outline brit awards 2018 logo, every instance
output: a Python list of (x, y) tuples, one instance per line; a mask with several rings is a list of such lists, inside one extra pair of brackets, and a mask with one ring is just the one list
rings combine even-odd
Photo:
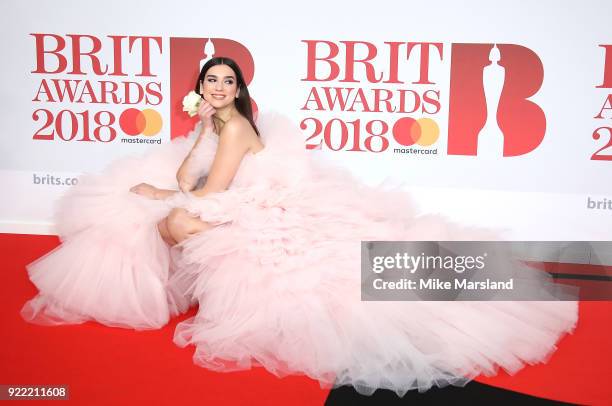
[[(57, 142), (78, 141), (109, 143), (120, 139), (122, 143), (137, 144), (160, 144), (165, 114), (160, 114), (159, 108), (166, 101), (168, 84), (170, 88), (170, 138), (187, 134), (193, 127), (198, 118), (189, 118), (182, 110), (182, 99), (194, 86), (200, 70), (204, 63), (215, 55), (227, 56), (237, 61), (242, 70), (247, 86), (254, 78), (254, 63), (250, 51), (237, 41), (221, 38), (170, 38), (170, 56), (169, 61), (164, 51), (164, 40), (157, 36), (139, 36), (109, 35), (102, 37), (91, 35), (33, 33), (36, 59), (34, 68), (31, 72), (39, 77), (32, 101), (35, 105), (32, 115), (34, 126), (32, 139)], [(170, 63), (170, 84), (163, 74)], [(255, 114), (257, 105), (252, 101)]]
[[(543, 64), (535, 52), (523, 46), (511, 44), (451, 44), (450, 67), (446, 64), (444, 44), (435, 42), (386, 42), (382, 45), (362, 41), (302, 40), (306, 45), (306, 74), (302, 81), (311, 85), (300, 109), (309, 115), (302, 120), (301, 127), (308, 132), (306, 149), (327, 149), (335, 151), (364, 151), (377, 153), (388, 151), (415, 156), (437, 155), (440, 148), (440, 132), (448, 113), (447, 154), (452, 155), (490, 156), (498, 158), (527, 154), (539, 146), (546, 133), (546, 117), (541, 107), (529, 99), (536, 94), (542, 85), (544, 74)], [(446, 79), (450, 82), (448, 90), (440, 84)], [(450, 77), (445, 78), (445, 69), (450, 69)]]
[(605, 94), (604, 100), (601, 107), (598, 112), (594, 117), (598, 122), (598, 127), (592, 132), (592, 138), (596, 141), (600, 140), (604, 141), (600, 147), (591, 156), (591, 160), (602, 161), (612, 161), (612, 125), (601, 125), (599, 120), (612, 119), (612, 94), (609, 89), (612, 89), (612, 45), (600, 45), (604, 50), (605, 54), (604, 58), (603, 79), (601, 84), (595, 87), (604, 90)]
[[(170, 72), (171, 90), (170, 98), (171, 120), (171, 139), (186, 134), (192, 129), (199, 118), (197, 116), (190, 118), (182, 109), (182, 99), (190, 91), (194, 89), (201, 68), (207, 61), (216, 56), (228, 57), (236, 61), (242, 72), (245, 81), (248, 87), (254, 77), (254, 60), (249, 50), (239, 42), (223, 38), (183, 38), (171, 37), (170, 42), (170, 51), (171, 59)], [(257, 113), (257, 104), (251, 99), (254, 115)]]
[[(440, 92), (431, 69), (432, 65), (440, 66), (443, 59), (443, 47), (441, 43), (416, 42), (386, 42), (382, 45), (364, 41), (302, 40), (306, 45), (306, 75), (301, 80), (309, 85), (305, 99), (300, 109), (308, 115), (301, 122), (301, 129), (308, 131), (306, 149), (327, 149), (335, 151), (352, 151), (381, 153), (391, 148), (394, 153), (410, 153), (437, 154), (436, 142), (440, 131), (435, 117), (441, 110)], [(389, 120), (388, 114), (398, 115), (397, 120)], [(407, 72), (406, 64), (410, 65)]]
[(119, 139), (123, 142), (134, 143), (161, 143), (160, 132), (163, 126), (163, 120), (157, 108), (163, 101), (163, 85), (158, 76), (161, 59), (163, 55), (162, 38), (154, 36), (133, 36), (111, 35), (100, 37), (92, 35), (32, 33), (35, 45), (36, 67), (30, 72), (39, 78), (32, 101), (35, 107), (32, 117), (35, 126), (32, 136), (34, 140), (61, 142), (93, 142), (110, 143)]

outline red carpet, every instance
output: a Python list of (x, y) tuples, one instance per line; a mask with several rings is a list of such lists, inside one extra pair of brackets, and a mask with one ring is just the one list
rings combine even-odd
[[(107, 327), (92, 323), (77, 326), (43, 327), (25, 323), (18, 314), (21, 306), (37, 292), (25, 273), (25, 265), (59, 244), (58, 237), (0, 234), (0, 242), (5, 278), (0, 291), (5, 304), (0, 307), (1, 338), (0, 357), (0, 384), (68, 384), (70, 388), (70, 404), (102, 405), (141, 404), (153, 405), (192, 402), (199, 404), (248, 405), (322, 405), (329, 391), (320, 389), (318, 383), (306, 377), (288, 377), (280, 379), (259, 368), (244, 372), (222, 373), (211, 372), (191, 364), (192, 349), (180, 349), (173, 344), (172, 337), (176, 323), (190, 315), (183, 316), (161, 330), (142, 332)], [(542, 397), (584, 404), (609, 404), (612, 400), (612, 339), (611, 335), (612, 307), (611, 302), (581, 302), (577, 332), (559, 342), (559, 348), (547, 365), (529, 366), (510, 378), (504, 374), (478, 381)]]

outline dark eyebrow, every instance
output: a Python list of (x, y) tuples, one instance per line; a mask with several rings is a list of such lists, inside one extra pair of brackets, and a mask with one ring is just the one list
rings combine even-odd
[[(209, 74), (205, 76), (210, 77), (217, 78), (217, 76), (212, 74)], [(233, 76), (225, 76), (225, 78), (229, 78), (234, 79), (236, 78)]]

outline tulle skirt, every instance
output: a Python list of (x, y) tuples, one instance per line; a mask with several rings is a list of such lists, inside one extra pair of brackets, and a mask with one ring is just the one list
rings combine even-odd
[[(130, 193), (128, 188), (144, 181), (161, 188), (177, 189), (174, 174), (193, 144), (192, 138), (178, 140), (140, 158), (130, 158), (116, 163), (103, 173), (86, 177), (61, 201), (57, 218), (63, 245), (27, 267), (30, 277), (41, 293), (25, 305), (21, 314), (29, 321), (46, 324), (75, 323), (92, 320), (109, 325), (139, 329), (158, 328), (193, 304), (199, 304), (197, 315), (178, 324), (173, 341), (180, 346), (195, 346), (194, 363), (218, 371), (233, 371), (261, 365), (275, 375), (306, 374), (325, 386), (352, 385), (361, 393), (369, 394), (378, 388), (392, 389), (400, 395), (413, 388), (423, 391), (433, 386), (462, 385), (480, 374), (494, 375), (500, 367), (512, 374), (527, 364), (546, 362), (561, 337), (575, 328), (578, 316), (577, 301), (381, 302), (361, 301), (360, 261), (362, 240), (434, 241), (499, 239), (489, 230), (459, 226), (441, 216), (416, 214), (409, 196), (403, 191), (362, 185), (346, 171), (314, 160), (304, 151), (299, 130), (283, 117), (261, 115), (258, 124), (266, 148), (258, 154), (246, 156), (229, 190), (200, 198), (181, 192), (165, 200), (152, 200)], [(156, 224), (174, 208), (182, 208), (214, 226), (171, 248), (160, 238)], [(208, 162), (213, 158), (215, 143), (211, 141)]]

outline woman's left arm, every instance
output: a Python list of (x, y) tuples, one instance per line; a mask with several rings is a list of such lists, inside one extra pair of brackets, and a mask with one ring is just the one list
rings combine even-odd
[(162, 200), (178, 192), (177, 190), (159, 189), (152, 185), (145, 183), (141, 183), (130, 188), (130, 192), (132, 192), (141, 195), (150, 199)]
[[(219, 138), (219, 142), (209, 174), (203, 187), (190, 193), (198, 197), (202, 197), (210, 193), (220, 192), (226, 190), (231, 183), (237, 171), (244, 156), (247, 152), (249, 147), (243, 135), (245, 130), (242, 123), (238, 122), (229, 122), (224, 126)], [(142, 183), (131, 188), (129, 191), (142, 195), (151, 199), (162, 200), (180, 192), (176, 190), (160, 189), (146, 183)]]

